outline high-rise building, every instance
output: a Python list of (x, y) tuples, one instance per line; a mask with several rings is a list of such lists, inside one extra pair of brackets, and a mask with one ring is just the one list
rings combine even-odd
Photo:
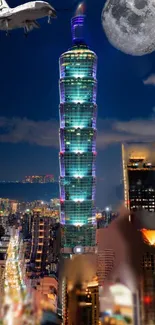
[(50, 230), (51, 224), (51, 218), (47, 216), (41, 215), (38, 213), (33, 216), (32, 231), (32, 239), (30, 261), (33, 270), (38, 273), (38, 274), (46, 271), (46, 268), (48, 264), (48, 259), (50, 248), (50, 234), (51, 228)]
[(127, 208), (133, 211), (144, 209), (154, 213), (155, 209), (155, 148), (154, 144), (130, 144), (126, 145), (122, 145), (122, 159), (123, 167), (124, 189), (124, 194), (125, 204)]
[[(109, 275), (113, 268), (115, 264), (115, 254), (113, 250), (111, 249), (106, 249), (100, 248), (99, 244), (98, 246), (97, 255), (97, 273), (99, 284), (99, 286), (103, 286), (104, 284), (104, 282)], [(110, 279), (109, 280), (110, 282)]]
[(143, 223), (152, 229), (140, 229), (143, 234), (145, 243), (148, 244), (148, 248), (145, 249), (141, 263), (142, 271), (139, 280), (140, 321), (140, 325), (150, 325), (155, 323), (155, 312), (154, 308), (155, 302), (155, 250), (153, 247), (155, 243), (155, 225), (153, 221), (155, 209), (155, 149), (154, 144), (129, 144), (122, 147), (123, 174), (124, 182), (124, 191), (125, 205), (130, 211), (145, 210), (149, 212), (145, 215), (142, 211), (140, 216), (131, 214), (130, 221), (133, 222), (136, 218), (141, 217), (142, 223), (137, 223), (141, 228)]
[(97, 61), (97, 57), (95, 53), (89, 49), (85, 42), (84, 31), (84, 21), (85, 17), (82, 13), (72, 18), (71, 24), (73, 47), (61, 55), (59, 63), (60, 65), (60, 79), (59, 83), (60, 91), (60, 193), (62, 236), (62, 252), (68, 254), (77, 253), (90, 252), (91, 248), (95, 247), (95, 229), (96, 225), (95, 216), (95, 201), (96, 175), (95, 167), (96, 155), (96, 115), (97, 107), (96, 102), (97, 82), (96, 77)]
[(150, 325), (154, 323), (155, 323), (155, 307), (154, 309), (155, 303), (155, 246), (154, 248), (155, 242), (155, 230), (150, 230), (142, 229), (142, 231), (145, 243), (148, 245), (148, 249), (144, 252), (142, 262), (142, 274), (140, 280), (140, 305), (141, 321), (141, 325), (145, 325), (146, 324)]
[(113, 268), (115, 264), (115, 254), (113, 250), (111, 249), (105, 249), (103, 246), (102, 239), (104, 236), (104, 231), (106, 231), (107, 230), (102, 228), (107, 228), (112, 221), (118, 217), (118, 213), (114, 213), (107, 207), (102, 213), (100, 218), (97, 218), (97, 228), (96, 232), (97, 250), (97, 274), (98, 278), (99, 286), (103, 286), (104, 283), (106, 279), (109, 275)]
[(73, 284), (72, 282), (68, 282), (66, 287), (64, 287), (63, 300), (63, 324), (66, 325), (70, 325), (74, 324), (76, 325), (81, 324), (90, 325), (88, 324), (95, 325), (99, 324), (99, 290), (98, 283), (97, 279), (93, 279), (91, 282), (87, 283), (79, 283)]
[(60, 241), (61, 235), (60, 224), (56, 222), (56, 221), (52, 216), (52, 209), (51, 211), (51, 215), (48, 214), (49, 210), (47, 214), (36, 212), (32, 217), (33, 221), (32, 222), (32, 241), (27, 244), (31, 243), (31, 249), (29, 252), (29, 245), (25, 245), (27, 249), (25, 253), (26, 258), (28, 263), (27, 268), (31, 276), (32, 275), (38, 275), (38, 277), (42, 275), (58, 277), (58, 268), (60, 249)]
[(24, 241), (26, 239), (27, 239), (31, 238), (32, 224), (32, 215), (33, 217), (32, 213), (28, 212), (30, 213), (25, 213), (20, 216), (21, 225), (22, 229), (22, 233)]

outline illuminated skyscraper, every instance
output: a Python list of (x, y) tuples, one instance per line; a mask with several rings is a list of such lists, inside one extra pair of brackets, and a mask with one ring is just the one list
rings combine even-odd
[(60, 194), (63, 253), (69, 254), (73, 253), (80, 253), (90, 251), (95, 245), (95, 229), (96, 225), (95, 216), (95, 199), (96, 177), (95, 171), (96, 151), (96, 115), (97, 107), (96, 102), (97, 82), (96, 78), (97, 60), (96, 54), (89, 49), (85, 42), (84, 35), (84, 22), (85, 16), (81, 14), (72, 18), (71, 24), (73, 45), (71, 49), (61, 55), (59, 63), (60, 65), (60, 79), (59, 83), (60, 91)]

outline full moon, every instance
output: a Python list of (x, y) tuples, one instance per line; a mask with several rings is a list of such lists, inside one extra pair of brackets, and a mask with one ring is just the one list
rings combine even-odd
[(102, 24), (106, 35), (110, 43), (116, 48), (127, 54), (138, 56), (144, 55), (153, 52), (155, 49), (155, 0), (107, 0), (103, 9), (102, 14)]

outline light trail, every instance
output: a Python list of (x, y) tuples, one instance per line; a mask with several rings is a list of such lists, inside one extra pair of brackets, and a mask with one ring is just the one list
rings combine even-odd
[(26, 306), (28, 299), (28, 295), (24, 277), (23, 267), (23, 263), (20, 244), (19, 232), (13, 229), (8, 248), (7, 252), (7, 256), (5, 270), (4, 293), (4, 302), (3, 325), (16, 325), (31, 324), (36, 325), (32, 314), (30, 309), (29, 316)]
[(4, 300), (2, 313), (3, 315), (3, 325), (36, 325), (40, 324), (40, 320), (42, 316), (42, 309), (37, 310), (35, 307), (35, 297), (30, 289), (29, 283), (27, 282), (25, 274), (24, 261), (24, 255), (22, 246), (22, 242), (20, 238), (18, 230), (12, 229), (12, 233), (8, 247), (7, 254), (4, 277)]

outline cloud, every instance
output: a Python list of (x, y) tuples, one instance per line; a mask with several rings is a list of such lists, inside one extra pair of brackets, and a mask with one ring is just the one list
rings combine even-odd
[(143, 83), (146, 85), (151, 85), (155, 86), (155, 74), (151, 74), (147, 79), (143, 80)]
[[(12, 118), (0, 117), (0, 143), (27, 143), (42, 146), (47, 146), (55, 148), (59, 148), (59, 141), (58, 132), (59, 124), (57, 120), (38, 121), (30, 120), (26, 118), (21, 119), (16, 117)], [(112, 144), (120, 144), (123, 142), (151, 142), (155, 137), (155, 118), (145, 120), (132, 120), (128, 121), (106, 120), (98, 120), (97, 148), (101, 150), (108, 146)]]
[(58, 147), (58, 122), (54, 120), (44, 121), (36, 121), (30, 120), (26, 118), (20, 119), (22, 118), (10, 118), (0, 117), (0, 142), (3, 143), (19, 143), (23, 142), (42, 146), (47, 146)]
[(100, 129), (103, 131), (99, 131), (97, 138), (97, 144), (99, 149), (106, 146), (113, 144), (120, 144), (124, 142), (150, 142), (154, 141), (155, 137), (155, 119), (142, 120), (141, 118), (141, 120), (119, 121), (111, 121), (111, 123), (110, 124), (108, 120), (107, 122), (109, 127), (109, 129), (104, 129), (105, 122), (101, 121)]

